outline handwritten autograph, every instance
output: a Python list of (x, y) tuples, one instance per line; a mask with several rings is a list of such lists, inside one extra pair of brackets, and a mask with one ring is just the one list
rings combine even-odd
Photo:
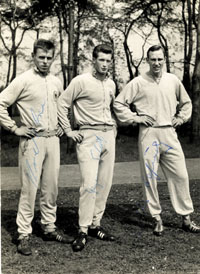
[(97, 182), (97, 178), (96, 181), (95, 185), (85, 190), (90, 193), (94, 193), (98, 194), (97, 190), (96, 192), (96, 187), (97, 185), (101, 187), (102, 189), (103, 187), (103, 186)]
[[(95, 142), (93, 147), (90, 151), (92, 158), (96, 160), (100, 160), (100, 158), (103, 148), (103, 144), (107, 142), (106, 141), (103, 137), (97, 136), (95, 133), (96, 138), (96, 142)], [(97, 154), (96, 156), (94, 155)]]
[[(96, 160), (100, 160), (100, 158), (103, 148), (104, 143), (106, 143), (106, 141), (103, 137), (97, 136), (95, 133), (96, 141), (93, 146), (93, 147), (90, 151), (90, 152), (92, 159)], [(104, 187), (100, 184), (98, 182), (97, 177), (95, 183), (92, 187), (86, 189), (87, 192), (92, 193), (98, 194), (99, 192), (96, 191), (96, 189), (97, 185), (101, 187), (102, 188)]]
[(45, 102), (40, 106), (42, 107), (40, 112), (37, 114), (35, 112), (32, 108), (30, 109), (31, 111), (32, 116), (35, 123), (35, 125), (40, 125), (40, 118), (41, 118), (43, 113), (44, 113), (45, 106)]
[[(171, 148), (172, 149), (174, 148), (162, 142), (160, 142), (154, 141), (151, 146), (155, 148), (155, 153), (153, 157), (153, 162), (152, 160), (151, 167), (147, 162), (146, 160), (145, 165), (146, 166), (149, 172), (148, 171), (147, 176), (150, 180), (151, 179), (156, 176), (157, 180), (161, 180), (161, 179), (157, 173), (155, 171), (155, 164), (157, 160), (157, 157), (159, 152), (159, 148), (162, 146), (164, 146), (166, 149), (164, 153), (167, 154)], [(145, 151), (144, 156), (147, 154), (150, 148), (151, 147), (147, 147)], [(150, 184), (148, 180), (145, 183), (146, 186), (149, 187), (150, 187)]]
[[(36, 158), (39, 154), (39, 148), (36, 141), (37, 136), (36, 136), (30, 140), (32, 141), (34, 146), (33, 147), (33, 160), (32, 162), (27, 159), (26, 160), (26, 168), (27, 173), (26, 174), (28, 178), (33, 184), (36, 188), (38, 187), (37, 182), (38, 182), (37, 177), (37, 169)], [(33, 119), (35, 123), (35, 125), (40, 125), (40, 117), (41, 119), (43, 112), (44, 114), (45, 101), (41, 106), (41, 112), (40, 110), (38, 114), (34, 113), (36, 112), (31, 108), (31, 112)]]

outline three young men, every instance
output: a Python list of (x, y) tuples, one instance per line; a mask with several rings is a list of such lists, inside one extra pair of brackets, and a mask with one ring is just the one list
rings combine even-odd
[[(80, 251), (86, 246), (88, 234), (102, 240), (114, 241), (115, 237), (101, 228), (101, 222), (105, 209), (112, 182), (115, 156), (115, 141), (116, 123), (112, 115), (111, 106), (115, 100), (114, 107), (115, 113), (119, 120), (129, 124), (140, 123), (139, 144), (141, 177), (144, 191), (144, 196), (150, 213), (157, 222), (153, 234), (162, 235), (163, 229), (157, 184), (159, 177), (157, 173), (158, 165), (160, 164), (167, 178), (172, 204), (176, 212), (183, 217), (183, 229), (192, 232), (200, 232), (200, 227), (190, 220), (190, 214), (194, 211), (189, 191), (189, 181), (183, 152), (174, 128), (190, 119), (192, 106), (189, 98), (183, 86), (176, 76), (162, 71), (165, 59), (163, 49), (159, 46), (154, 46), (149, 49), (147, 55), (147, 60), (150, 71), (130, 81), (116, 99), (115, 98), (115, 84), (108, 76), (108, 72), (112, 59), (112, 49), (107, 45), (103, 44), (94, 48), (93, 55), (93, 72), (80, 75), (74, 78), (63, 93), (60, 81), (49, 73), (54, 54), (54, 45), (49, 41), (41, 39), (34, 44), (33, 58), (35, 67), (15, 79), (0, 95), (0, 124), (20, 137), (19, 156), (20, 175), (22, 187), (17, 216), (19, 239), (18, 251), (25, 255), (30, 255), (29, 235), (32, 231), (31, 224), (34, 214), (34, 206), (37, 189), (41, 180), (41, 196), (40, 200), (41, 218), (41, 223), (44, 230), (43, 238), (68, 243), (72, 242), (72, 238), (58, 232), (55, 225), (56, 217), (56, 206), (59, 165), (59, 137), (63, 132), (77, 143), (76, 147), (81, 176), (81, 181), (79, 205), (79, 233), (72, 245), (74, 251)], [(15, 102), (20, 112), (22, 127), (18, 128), (15, 123), (8, 114), (7, 108)], [(78, 129), (72, 130), (68, 116), (70, 108), (72, 110)], [(136, 106), (136, 112), (132, 112), (129, 107), (132, 102)], [(62, 128), (58, 127), (58, 119)], [(177, 100), (179, 103), (177, 113)]]

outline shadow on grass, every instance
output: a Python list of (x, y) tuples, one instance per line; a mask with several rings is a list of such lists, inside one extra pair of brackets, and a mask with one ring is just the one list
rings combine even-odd
[[(65, 208), (62, 207), (57, 209), (57, 217), (56, 226), (67, 234), (73, 236), (77, 233), (77, 230), (78, 226), (76, 225), (78, 222), (77, 207)], [(2, 210), (1, 213), (1, 225), (4, 230), (9, 234), (12, 239), (12, 244), (17, 244), (17, 239), (18, 237), (16, 220), (17, 212), (16, 210)], [(33, 232), (31, 233), (37, 237), (41, 237), (42, 235), (42, 231), (40, 223), (41, 218), (40, 211), (36, 209), (34, 216), (34, 218), (32, 222), (32, 226)]]
[[(181, 217), (176, 215), (171, 205), (166, 184), (159, 184), (160, 201), (163, 209), (163, 221), (166, 229), (163, 237), (157, 237), (153, 235), (152, 230), (154, 225), (151, 217), (140, 212), (145, 205), (141, 198), (141, 185), (117, 185), (113, 186), (109, 196), (105, 213), (102, 222), (102, 226), (111, 233), (115, 235), (117, 239), (115, 242), (108, 242), (100, 241), (94, 238), (88, 237), (88, 242), (85, 248), (82, 252), (74, 253), (69, 245), (65, 245), (58, 243), (48, 243), (43, 241), (40, 236), (40, 229), (39, 224), (40, 216), (38, 199), (38, 195), (36, 201), (35, 217), (33, 221), (33, 234), (31, 242), (34, 254), (30, 257), (23, 256), (17, 253), (16, 246), (12, 243), (12, 239), (16, 233), (17, 226), (15, 222), (19, 195), (19, 191), (2, 191), (2, 272), (5, 273), (17, 274), (21, 273), (34, 274), (38, 273), (47, 274), (127, 274), (178, 273), (198, 273), (200, 268), (199, 256), (200, 252), (200, 242), (199, 235), (185, 232), (181, 229)], [(78, 188), (64, 188), (59, 190), (57, 216), (57, 226), (72, 236), (76, 235), (78, 226), (78, 201), (79, 195)], [(192, 219), (199, 224), (200, 212), (200, 205), (199, 201), (200, 189), (200, 180), (195, 180), (190, 183), (191, 189), (191, 194), (194, 205), (195, 211), (192, 215)]]

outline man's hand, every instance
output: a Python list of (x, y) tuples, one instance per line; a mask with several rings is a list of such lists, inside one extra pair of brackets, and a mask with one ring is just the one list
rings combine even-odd
[(134, 120), (133, 122), (146, 125), (147, 126), (151, 126), (153, 125), (155, 121), (152, 117), (144, 115), (142, 116), (136, 116), (135, 115)]
[(75, 130), (73, 131), (71, 131), (67, 133), (67, 135), (68, 137), (73, 139), (73, 141), (80, 143), (82, 142), (83, 138), (83, 136), (79, 131)]
[(33, 128), (29, 128), (25, 126), (20, 126), (22, 127), (18, 127), (14, 132), (17, 136), (31, 138), (37, 135), (36, 134), (36, 133), (34, 129)]
[(58, 127), (56, 134), (57, 137), (61, 137), (62, 136), (64, 132), (62, 128), (59, 126)]
[(172, 126), (176, 128), (178, 126), (182, 125), (183, 123), (183, 119), (179, 117), (173, 117), (172, 122)]

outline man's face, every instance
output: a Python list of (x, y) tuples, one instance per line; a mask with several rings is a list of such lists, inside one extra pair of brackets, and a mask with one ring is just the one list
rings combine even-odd
[(101, 75), (106, 75), (106, 74), (108, 71), (111, 63), (112, 57), (112, 55), (110, 54), (105, 53), (101, 52), (99, 52), (98, 55), (98, 57), (93, 59), (94, 68), (96, 69), (97, 73), (99, 73)]
[(150, 68), (150, 72), (154, 75), (159, 75), (162, 71), (163, 66), (165, 61), (165, 58), (162, 50), (160, 49), (161, 50), (154, 51), (150, 51), (149, 54), (149, 58), (148, 56), (147, 61), (148, 63)]
[(53, 61), (53, 58), (54, 54), (53, 49), (49, 50), (44, 50), (40, 48), (38, 48), (35, 54), (31, 55), (33, 56), (33, 60), (35, 65), (42, 74), (46, 75), (49, 71), (50, 68)]

